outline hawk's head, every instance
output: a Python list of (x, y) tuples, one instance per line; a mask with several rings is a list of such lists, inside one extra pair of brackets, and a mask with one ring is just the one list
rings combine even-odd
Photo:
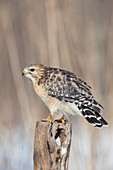
[(34, 82), (39, 79), (40, 79), (44, 70), (45, 66), (41, 65), (31, 65), (25, 68), (24, 69), (22, 73), (22, 76), (25, 76), (30, 79)]

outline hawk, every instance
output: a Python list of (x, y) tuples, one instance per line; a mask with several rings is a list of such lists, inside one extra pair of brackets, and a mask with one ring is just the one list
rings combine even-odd
[(51, 115), (53, 120), (61, 121), (68, 120), (69, 116), (70, 115), (74, 115), (78, 114), (84, 116), (85, 119), (91, 124), (96, 127), (108, 126), (108, 124), (103, 118), (100, 114), (103, 107), (95, 100), (91, 92), (91, 87), (84, 81), (79, 78), (76, 77), (76, 75), (68, 71), (62, 69), (56, 68), (47, 67), (43, 65), (40, 64), (36, 65), (35, 64), (29, 66), (23, 69), (22, 76), (26, 76), (27, 78), (31, 79), (36, 93), (42, 100), (49, 109), (50, 113), (47, 119), (42, 119), (42, 121), (47, 121), (51, 122)]

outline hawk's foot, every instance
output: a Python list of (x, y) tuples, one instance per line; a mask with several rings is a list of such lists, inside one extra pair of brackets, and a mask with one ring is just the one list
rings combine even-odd
[(42, 118), (41, 121), (48, 122), (52, 123), (50, 122), (52, 122), (51, 119), (51, 112), (48, 117), (46, 119)]
[(68, 121), (64, 119), (64, 114), (63, 117), (60, 119), (54, 121), (58, 121), (56, 122), (60, 123)]

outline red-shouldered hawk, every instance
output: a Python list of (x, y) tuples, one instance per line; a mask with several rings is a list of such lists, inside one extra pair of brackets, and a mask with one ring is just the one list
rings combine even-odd
[(102, 116), (100, 115), (102, 106), (96, 101), (92, 95), (91, 91), (91, 87), (85, 82), (79, 78), (76, 77), (76, 75), (68, 71), (57, 68), (45, 67), (47, 66), (41, 65), (29, 65), (31, 66), (25, 68), (22, 74), (32, 80), (35, 91), (37, 94), (42, 100), (50, 110), (50, 113), (47, 119), (41, 119), (44, 121), (50, 121), (51, 123), (51, 114), (54, 121), (55, 120), (59, 120), (64, 121), (64, 119), (68, 119), (68, 116), (78, 114), (84, 116), (86, 120), (94, 126), (98, 127), (107, 126), (108, 126), (108, 123), (104, 120)]

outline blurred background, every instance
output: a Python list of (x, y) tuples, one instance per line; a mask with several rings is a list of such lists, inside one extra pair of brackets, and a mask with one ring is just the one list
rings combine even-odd
[(93, 127), (86, 122), (84, 118), (80, 117), (71, 117), (70, 121), (73, 127), (73, 132), (69, 166), (69, 170), (113, 170), (113, 112), (112, 114), (113, 106), (113, 0), (39, 0), (0, 0), (0, 170), (33, 170), (33, 151), (34, 133), (36, 121), (48, 116), (49, 111), (35, 93), (31, 81), (21, 76), (23, 68), (31, 64), (43, 64), (47, 66), (53, 66), (62, 68), (74, 72), (79, 77), (86, 81), (92, 88), (92, 92), (96, 99), (104, 106), (103, 116), (109, 123), (109, 128), (98, 129)]

